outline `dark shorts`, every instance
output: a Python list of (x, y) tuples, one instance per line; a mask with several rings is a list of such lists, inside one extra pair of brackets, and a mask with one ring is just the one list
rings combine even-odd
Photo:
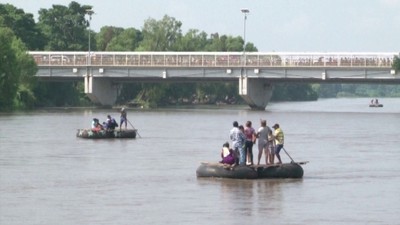
[(282, 144), (278, 144), (277, 146), (276, 144), (275, 153), (275, 154), (279, 154), (281, 150), (283, 147), (283, 145)]

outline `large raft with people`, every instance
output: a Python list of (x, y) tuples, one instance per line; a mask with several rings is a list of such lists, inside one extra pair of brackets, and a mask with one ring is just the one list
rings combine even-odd
[(202, 162), (196, 171), (197, 177), (212, 177), (221, 178), (244, 179), (255, 179), (278, 178), (303, 178), (304, 171), (301, 165), (308, 162), (295, 162), (280, 164), (263, 165), (253, 166), (248, 166), (242, 165), (234, 166), (220, 163), (216, 163)]
[(117, 130), (119, 129), (111, 130), (104, 130), (94, 131), (91, 129), (78, 129), (77, 132), (76, 136), (81, 138), (92, 139), (100, 139), (119, 138), (136, 138), (137, 133), (137, 129), (129, 129)]

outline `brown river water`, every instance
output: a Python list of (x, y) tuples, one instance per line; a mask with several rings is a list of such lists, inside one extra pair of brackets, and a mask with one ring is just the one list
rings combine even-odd
[[(140, 136), (135, 139), (91, 140), (76, 138), (77, 128), (89, 128), (93, 117), (104, 121), (108, 113), (119, 120), (118, 109), (56, 109), (0, 115), (0, 225), (64, 224), (230, 224), (400, 224), (400, 98), (379, 99), (384, 108), (368, 108), (369, 99), (357, 98), (352, 99), (324, 99), (314, 102), (271, 103), (265, 112), (249, 110), (246, 106), (189, 108), (148, 110), (128, 109), (128, 119), (139, 131)], [(303, 166), (305, 176), (301, 179), (236, 180), (228, 179), (197, 178), (195, 172), (201, 161), (218, 161), (221, 145), (229, 139), (229, 132), (235, 119), (242, 125), (249, 119), (258, 129), (260, 118), (267, 119), (269, 126), (279, 122), (285, 134), (285, 149), (295, 161), (310, 161)], [(284, 162), (291, 161), (283, 151), (281, 155)]]

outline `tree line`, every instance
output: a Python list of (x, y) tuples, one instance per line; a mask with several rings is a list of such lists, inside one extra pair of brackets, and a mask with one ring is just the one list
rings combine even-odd
[[(207, 34), (206, 32), (195, 29), (190, 29), (184, 34), (181, 29), (183, 23), (167, 15), (158, 20), (151, 18), (144, 21), (143, 29), (103, 26), (98, 33), (91, 30), (89, 35), (90, 20), (86, 14), (93, 6), (79, 4), (73, 0), (68, 6), (60, 5), (54, 5), (48, 9), (40, 9), (38, 21), (34, 20), (33, 14), (25, 12), (10, 4), (0, 4), (0, 111), (19, 109), (27, 109), (44, 106), (91, 106), (92, 104), (83, 92), (83, 82), (39, 82), (34, 76), (37, 71), (37, 67), (32, 57), (26, 53), (34, 50), (53, 51), (89, 51), (88, 41), (90, 35), (91, 51), (230, 51), (241, 52), (244, 48), (248, 52), (258, 51), (257, 47), (251, 42), (244, 43), (243, 37), (238, 36), (222, 35), (218, 33)], [(117, 103), (122, 104), (133, 100), (150, 107), (155, 107), (169, 104), (200, 103), (243, 103), (238, 93), (238, 83), (214, 83), (133, 83), (123, 84)], [(275, 85), (272, 101), (294, 101), (315, 100), (319, 97), (358, 96), (400, 97), (400, 88), (394, 85), (306, 84), (298, 84), (288, 83)], [(393, 67), (400, 71), (399, 60), (397, 56)]]

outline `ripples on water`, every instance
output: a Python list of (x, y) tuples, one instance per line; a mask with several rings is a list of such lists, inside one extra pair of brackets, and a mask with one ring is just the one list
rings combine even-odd
[[(400, 220), (399, 213), (400, 180), (399, 149), (400, 99), (381, 99), (384, 108), (368, 108), (369, 99), (330, 99), (316, 102), (286, 103), (271, 104), (265, 112), (250, 111), (245, 107), (200, 109), (163, 109), (151, 111), (129, 110), (128, 117), (143, 137), (132, 140), (84, 140), (75, 138), (76, 129), (88, 127), (93, 116), (104, 120), (108, 113), (118, 118), (118, 110), (59, 110), (9, 114), (0, 114), (0, 224), (228, 224), (397, 224)], [(269, 126), (278, 121), (285, 132), (286, 141), (285, 148), (296, 161), (311, 161), (303, 166), (305, 174), (303, 179), (240, 180), (218, 179), (197, 179), (194, 172), (201, 161), (218, 161), (219, 149), (228, 137), (228, 133), (234, 120), (244, 124), (246, 120), (251, 120), (257, 129), (259, 118), (268, 119)], [(289, 161), (288, 157), (282, 152), (283, 159)]]

